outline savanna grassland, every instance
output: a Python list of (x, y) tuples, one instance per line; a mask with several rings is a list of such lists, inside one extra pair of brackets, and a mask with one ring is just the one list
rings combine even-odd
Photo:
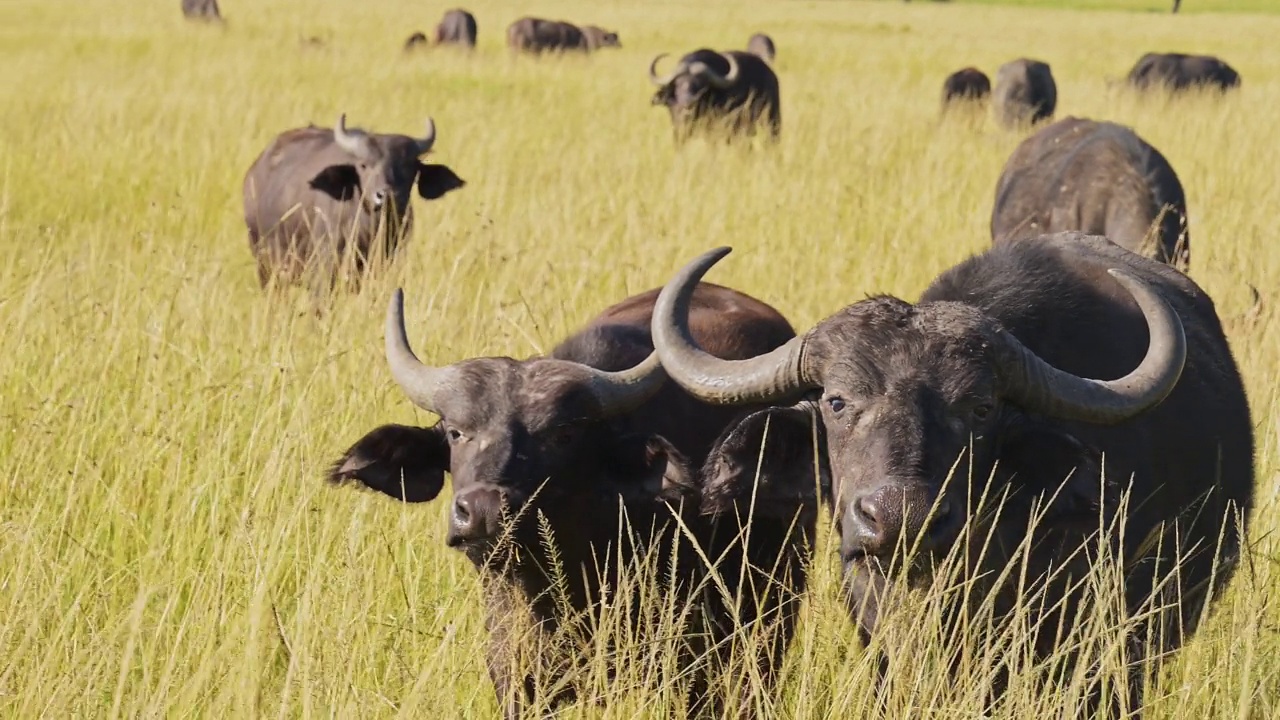
[[(404, 286), (410, 335), (427, 362), (540, 352), (609, 303), (660, 284), (690, 257), (720, 244), (736, 250), (710, 277), (773, 303), (801, 329), (871, 292), (914, 298), (937, 273), (989, 244), (988, 220), (997, 174), (1020, 138), (983, 119), (939, 122), (939, 89), (946, 73), (972, 63), (992, 74), (1002, 61), (1024, 55), (1049, 61), (1059, 84), (1059, 112), (1128, 123), (1169, 158), (1188, 192), (1195, 278), (1215, 299), (1248, 384), (1258, 441), (1258, 501), (1247, 555), (1227, 595), (1149, 695), (1149, 718), (1268, 718), (1280, 715), (1280, 503), (1280, 233), (1280, 150), (1274, 117), (1280, 102), (1280, 16), (1055, 10), (926, 3), (822, 2), (468, 2), (481, 24), (478, 52), (400, 54), (404, 37), (435, 22), (445, 7), (407, 0), (225, 0), (226, 29), (184, 24), (175, 2), (9, 0), (0, 6), (0, 532), (0, 714), (10, 717), (493, 717), (498, 709), (485, 671), (478, 581), (467, 560), (444, 546), (446, 503), (411, 506), (321, 483), (326, 465), (366, 430), (384, 422), (431, 423), (396, 390), (382, 359), (382, 316), (391, 289)], [(429, 114), (440, 129), (434, 156), (469, 182), (463, 190), (418, 208), (417, 230), (391, 269), (317, 318), (300, 292), (269, 300), (259, 291), (241, 215), (242, 174), (276, 132), (312, 122), (329, 126), (344, 111), (351, 123), (386, 132), (419, 132)], [(656, 52), (739, 47), (758, 29), (778, 41), (784, 126), (779, 148), (694, 143), (676, 152), (665, 111), (651, 106), (645, 67)], [(875, 717), (874, 661), (860, 646), (838, 597), (834, 552), (824, 539), (780, 696), (757, 698), (769, 718)], [(1243, 89), (1228, 98), (1141, 99), (1107, 86), (1147, 50), (1219, 53), (1242, 73)], [(984, 679), (946, 680), (921, 616), (912, 661), (900, 666), (886, 702), (897, 717), (978, 717)], [(526, 12), (618, 29), (625, 48), (584, 58), (512, 59), (501, 45), (506, 25)], [(592, 684), (610, 705), (574, 705), (567, 717), (667, 717), (674, 694), (632, 692), (645, 670)], [(1017, 681), (998, 717), (1071, 717), (1077, 696), (1039, 693)], [(1264, 306), (1250, 316), (1249, 282), (1260, 290)]]

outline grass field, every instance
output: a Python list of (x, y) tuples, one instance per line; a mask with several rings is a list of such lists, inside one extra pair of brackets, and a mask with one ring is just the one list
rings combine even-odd
[[(384, 422), (430, 423), (394, 387), (382, 359), (382, 315), (391, 289), (404, 286), (411, 337), (427, 361), (540, 352), (609, 303), (660, 284), (691, 256), (723, 243), (736, 249), (713, 277), (773, 303), (802, 328), (873, 291), (914, 298), (935, 274), (986, 246), (995, 178), (1020, 137), (984, 124), (938, 123), (938, 95), (944, 74), (971, 63), (988, 71), (1022, 54), (1050, 61), (1059, 84), (1060, 112), (1131, 124), (1171, 160), (1189, 194), (1194, 277), (1216, 300), (1250, 390), (1258, 443), (1259, 498), (1248, 558), (1208, 625), (1183, 651), (1150, 697), (1150, 718), (1270, 718), (1280, 714), (1280, 576), (1275, 532), (1280, 516), (1280, 251), (1273, 212), (1280, 204), (1275, 108), (1280, 106), (1280, 17), (1238, 14), (1169, 15), (873, 2), (710, 3), (556, 0), (525, 8), (490, 0), (468, 3), (480, 22), (480, 49), (471, 57), (444, 51), (401, 57), (404, 37), (435, 22), (442, 8), (411, 1), (226, 0), (227, 30), (185, 25), (174, 2), (10, 0), (0, 13), (0, 409), (0, 714), (9, 717), (492, 717), (497, 709), (484, 668), (478, 585), (472, 567), (443, 544), (446, 504), (407, 506), (319, 482), (326, 464), (366, 430)], [(415, 133), (432, 114), (440, 130), (435, 155), (470, 183), (438, 203), (418, 203), (418, 228), (391, 271), (316, 319), (300, 294), (271, 304), (259, 293), (240, 212), (242, 173), (276, 132), (308, 123), (331, 124), (342, 111), (353, 125)], [(756, 29), (774, 35), (783, 94), (783, 142), (772, 152), (696, 142), (676, 153), (665, 111), (650, 106), (646, 64), (657, 52), (741, 46)], [(761, 699), (773, 717), (875, 717), (873, 667), (838, 600), (834, 553), (824, 545), (781, 697)], [(1220, 53), (1243, 74), (1243, 89), (1227, 99), (1141, 100), (1106, 87), (1148, 49)], [(617, 28), (625, 48), (587, 58), (512, 60), (501, 46), (504, 26), (525, 12)], [(901, 717), (978, 717), (981, 680), (946, 681), (943, 664), (921, 651), (888, 699)], [(669, 708), (621, 681), (604, 689), (614, 704), (570, 708), (567, 717), (666, 717)], [(999, 717), (1071, 717), (1060, 699), (1017, 686)], [(1255, 323), (1240, 321), (1250, 306), (1249, 282), (1267, 302)], [(328, 46), (302, 49), (298, 38), (315, 35)]]

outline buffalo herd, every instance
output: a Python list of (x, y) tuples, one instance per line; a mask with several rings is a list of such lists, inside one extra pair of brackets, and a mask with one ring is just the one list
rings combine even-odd
[[(1254, 499), (1253, 428), (1244, 386), (1212, 299), (1185, 274), (1190, 262), (1187, 195), (1169, 160), (1128, 126), (1073, 116), (1054, 121), (1059, 89), (1047, 61), (1021, 57), (999, 66), (993, 81), (977, 67), (965, 67), (944, 79), (942, 106), (990, 104), (999, 127), (1028, 131), (996, 180), (988, 250), (941, 271), (914, 301), (880, 294), (848, 305), (801, 333), (774, 307), (734, 289), (701, 281), (729, 248), (706, 251), (659, 287), (607, 308), (543, 356), (468, 358), (438, 368), (423, 362), (410, 346), (399, 289), (386, 312), (385, 353), (391, 376), (411, 403), (439, 418), (429, 427), (386, 425), (369, 430), (334, 461), (326, 476), (332, 484), (364, 486), (406, 503), (432, 502), (451, 477), (446, 542), (476, 566), (484, 593), (489, 672), (507, 718), (520, 717), (531, 704), (558, 704), (583, 695), (574, 680), (582, 652), (555, 641), (564, 631), (594, 643), (593, 610), (655, 591), (677, 603), (675, 652), (690, 715), (721, 717), (728, 707), (750, 707), (746, 685), (720, 679), (743, 661), (769, 690), (794, 633), (823, 506), (837, 537), (849, 617), (868, 642), (900, 604), (897, 590), (926, 587), (950, 558), (969, 587), (952, 598), (943, 622), (963, 626), (985, 608), (1001, 622), (1023, 612), (1036, 657), (1051, 658), (1094, 601), (1082, 579), (1098, 557), (1122, 558), (1131, 671), (1124, 688), (1097, 682), (1087, 695), (1095, 713), (1112, 717), (1141, 705), (1145, 673), (1184, 644), (1234, 573)], [(243, 178), (244, 217), (261, 284), (357, 285), (371, 268), (393, 256), (413, 226), (413, 193), (432, 201), (467, 185), (450, 167), (424, 161), (438, 141), (433, 119), (419, 136), (349, 126), (345, 114), (330, 128), (312, 125), (282, 132), (262, 151)], [(774, 39), (756, 32), (743, 50), (698, 48), (659, 70), (666, 53), (651, 60), (652, 103), (667, 108), (679, 143), (710, 122), (736, 135), (781, 136), (781, 108)], [(1240, 75), (1217, 57), (1147, 53), (1127, 76), (1134, 90), (1238, 87)], [(505, 44), (518, 53), (588, 52), (621, 45), (617, 31), (525, 16), (509, 25)], [(405, 47), (476, 44), (476, 17), (453, 8), (431, 34), (415, 33)], [(623, 581), (646, 557), (664, 568), (641, 588)], [(532, 655), (562, 683), (547, 687), (516, 659)], [(220, 19), (216, 2), (182, 1), (187, 17)], [(1029, 607), (1018, 596), (1032, 579), (1042, 584), (1042, 600)], [(638, 642), (672, 642), (651, 632), (635, 608)], [(760, 640), (735, 655), (745, 627)], [(885, 646), (882, 667), (909, 661)]]

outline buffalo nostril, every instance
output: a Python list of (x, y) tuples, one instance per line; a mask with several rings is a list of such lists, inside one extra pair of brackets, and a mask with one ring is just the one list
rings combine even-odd
[(453, 514), (454, 514), (453, 520), (455, 525), (460, 528), (465, 528), (471, 523), (473, 515), (471, 511), (470, 504), (465, 497), (456, 500), (454, 504)]
[(878, 534), (881, 528), (880, 516), (880, 509), (877, 503), (868, 497), (862, 497), (855, 503), (854, 508), (859, 524), (863, 525), (866, 529)]

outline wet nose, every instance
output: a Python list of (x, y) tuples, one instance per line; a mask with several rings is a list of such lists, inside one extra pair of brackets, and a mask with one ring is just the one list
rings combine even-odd
[(474, 489), (455, 496), (446, 543), (450, 546), (456, 546), (466, 543), (484, 541), (495, 536), (498, 528), (502, 505), (502, 498), (498, 491), (490, 489)]
[(845, 515), (843, 543), (847, 549), (878, 557), (888, 557), (901, 547), (907, 550), (929, 551), (943, 549), (951, 540), (957, 525), (958, 514), (954, 512), (951, 502), (944, 498), (935, 502), (933, 494), (926, 489), (888, 483), (852, 501)]

